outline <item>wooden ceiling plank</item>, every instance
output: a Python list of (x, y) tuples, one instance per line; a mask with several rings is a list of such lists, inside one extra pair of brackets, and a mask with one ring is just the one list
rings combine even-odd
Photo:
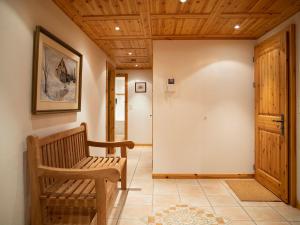
[(214, 8), (212, 12), (204, 25), (201, 30), (202, 35), (203, 34), (206, 34), (211, 26), (213, 25), (218, 17), (220, 17), (221, 14), (225, 6), (226, 0), (218, 0), (216, 3)]
[(150, 5), (149, 0), (137, 0), (137, 4), (140, 15), (141, 26), (143, 27), (144, 33), (145, 38), (151, 38), (151, 33), (152, 35), (151, 28), (150, 10)]

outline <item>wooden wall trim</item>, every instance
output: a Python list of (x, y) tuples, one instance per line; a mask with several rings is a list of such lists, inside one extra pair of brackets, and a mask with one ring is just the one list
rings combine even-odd
[(136, 143), (135, 146), (142, 147), (152, 147), (152, 144), (138, 143)]
[(289, 190), (289, 202), (292, 206), (297, 207), (299, 206), (297, 200), (297, 175), (296, 144), (296, 138), (297, 140), (296, 133), (297, 133), (296, 128), (296, 39), (295, 24), (292, 24), (287, 28), (289, 36), (289, 50), (290, 48), (289, 55)]
[(254, 178), (254, 174), (152, 174), (152, 178), (155, 179), (238, 179), (245, 179)]

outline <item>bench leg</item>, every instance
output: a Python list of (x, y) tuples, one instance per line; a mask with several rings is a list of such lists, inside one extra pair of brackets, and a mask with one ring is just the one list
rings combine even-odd
[(127, 162), (126, 160), (123, 170), (122, 168), (121, 177), (121, 188), (122, 190), (126, 190), (127, 188)]
[(107, 200), (106, 191), (107, 193), (106, 186), (106, 181), (103, 179), (97, 179), (96, 182), (96, 197), (97, 221), (97, 225), (107, 225)]

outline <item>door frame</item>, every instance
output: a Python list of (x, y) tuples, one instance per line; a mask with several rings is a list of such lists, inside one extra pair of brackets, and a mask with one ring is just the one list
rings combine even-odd
[(125, 79), (125, 128), (124, 126), (125, 132), (125, 140), (129, 139), (128, 138), (128, 74), (126, 73), (118, 73), (117, 72), (116, 77), (124, 77)]
[(295, 30), (296, 28), (295, 24), (291, 24), (290, 26), (285, 29), (287, 33), (288, 37), (289, 53), (288, 55), (289, 59), (289, 72), (288, 81), (289, 89), (288, 87), (289, 93), (288, 100), (289, 108), (288, 106), (289, 112), (289, 203), (295, 207), (300, 205), (297, 201), (297, 167), (296, 150), (297, 152), (296, 145), (296, 115), (297, 111), (296, 106), (297, 105), (296, 100), (296, 34)]
[[(265, 40), (267, 40), (272, 37), (277, 35), (278, 33), (285, 32), (287, 36), (287, 45), (288, 55), (287, 53), (288, 61), (288, 95), (288, 165), (288, 196), (289, 204), (295, 207), (300, 207), (300, 203), (297, 202), (297, 170), (296, 147), (296, 42), (295, 24), (291, 24), (286, 28), (278, 32), (270, 37)], [(265, 41), (261, 41), (263, 42), (257, 44), (259, 45)], [(255, 158), (256, 156), (256, 149), (255, 151)], [(256, 110), (255, 113), (256, 116)]]
[[(115, 93), (112, 93), (108, 90), (110, 90), (109, 73), (110, 71), (115, 74), (115, 68), (112, 63), (111, 63), (108, 61), (106, 61), (106, 141), (114, 141), (115, 131), (112, 133), (114, 133), (111, 138), (110, 131), (110, 109), (109, 111), (110, 105), (109, 101), (111, 98), (115, 98)], [(108, 148), (108, 153), (112, 154), (113, 152), (114, 154), (114, 149)], [(115, 109), (115, 106), (114, 107)]]

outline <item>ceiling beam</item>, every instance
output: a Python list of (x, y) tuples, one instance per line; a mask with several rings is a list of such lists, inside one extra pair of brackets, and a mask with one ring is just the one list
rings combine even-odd
[(256, 37), (249, 37), (249, 35), (238, 34), (234, 35), (224, 35), (226, 34), (220, 35), (216, 34), (214, 35), (208, 34), (205, 34), (201, 35), (153, 35), (152, 38), (154, 40), (199, 40), (216, 39), (214, 40), (223, 39), (227, 39), (236, 40), (236, 39), (251, 40), (256, 39)]
[(202, 19), (200, 18), (207, 19), (209, 16), (209, 14), (151, 14), (151, 19)]
[(239, 18), (243, 19), (248, 18), (268, 18), (280, 15), (280, 13), (222, 13), (220, 16), (223, 18), (235, 18), (239, 19)]
[[(211, 14), (151, 14), (151, 19), (208, 19), (210, 15)], [(223, 18), (268, 18), (280, 15), (280, 13), (221, 13), (219, 16)]]
[(95, 41), (106, 40), (130, 40), (145, 39), (145, 36), (143, 35), (121, 35), (123, 36), (119, 35), (114, 35), (116, 36), (103, 36), (95, 38)]
[(133, 58), (131, 59), (140, 58), (148, 58), (148, 55), (143, 56), (129, 55), (116, 55), (113, 57), (118, 58)]
[(82, 18), (84, 22), (91, 21), (97, 21), (114, 20), (138, 20), (140, 19), (140, 15), (138, 14), (129, 14), (127, 15), (95, 15), (87, 16), (89, 15), (83, 16), (82, 17)]

